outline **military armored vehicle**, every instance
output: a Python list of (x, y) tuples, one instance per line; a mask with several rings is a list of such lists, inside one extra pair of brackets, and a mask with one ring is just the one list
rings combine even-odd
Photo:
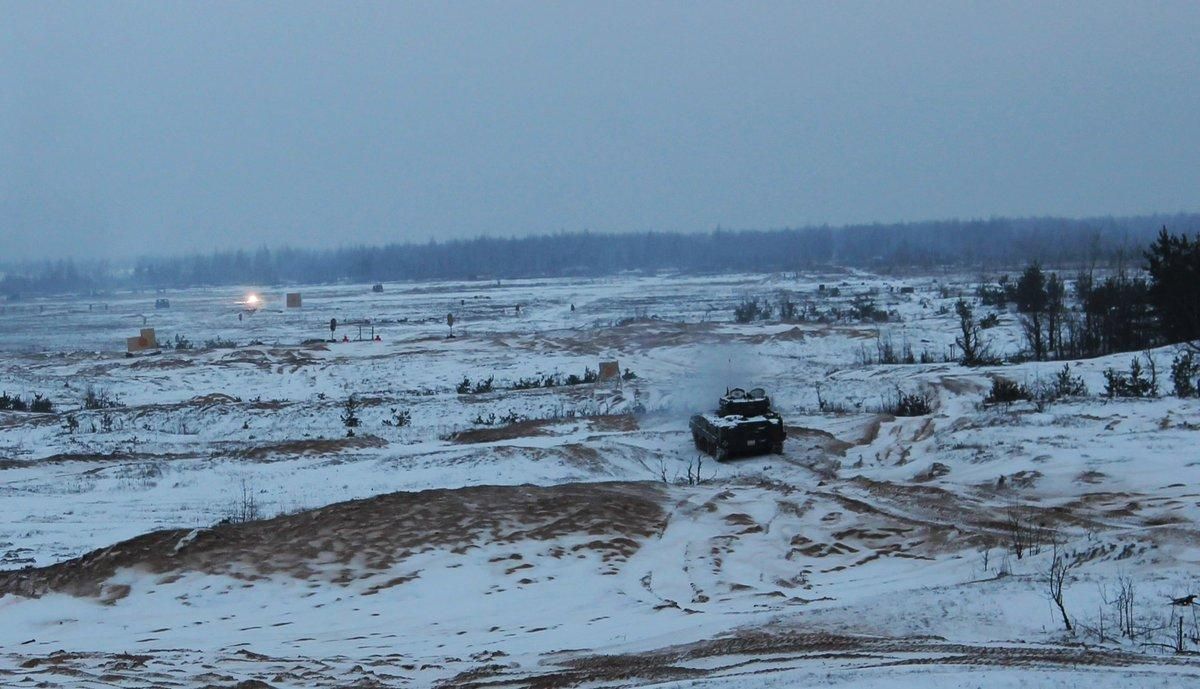
[(786, 433), (781, 416), (772, 410), (770, 400), (762, 388), (754, 388), (748, 392), (740, 388), (734, 388), (719, 400), (717, 413), (699, 414), (692, 417), (689, 424), (696, 448), (720, 461), (734, 457), (773, 453), (782, 453)]

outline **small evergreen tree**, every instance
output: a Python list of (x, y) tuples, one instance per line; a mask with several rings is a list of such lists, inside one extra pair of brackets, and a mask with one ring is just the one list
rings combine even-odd
[(1158, 389), (1155, 370), (1152, 359), (1150, 360), (1149, 377), (1137, 357), (1133, 357), (1128, 374), (1110, 369), (1103, 371), (1106, 380), (1105, 393), (1108, 398), (1131, 397), (1141, 398), (1148, 397), (1157, 397)]
[(1047, 309), (1048, 299), (1045, 276), (1042, 271), (1039, 263), (1035, 262), (1028, 266), (1018, 280), (1015, 294), (1018, 311), (1022, 314), (1022, 325), (1033, 357), (1038, 360), (1045, 359), (1046, 345), (1043, 330), (1044, 315)]
[(1056, 397), (1079, 397), (1087, 395), (1087, 389), (1086, 385), (1081, 377), (1071, 375), (1069, 364), (1064, 364), (1063, 368), (1056, 374), (1053, 387)]
[(361, 425), (361, 421), (357, 415), (357, 411), (360, 407), (360, 404), (352, 393), (344, 404), (341, 416), (341, 420), (343, 424), (347, 429), (347, 437), (352, 437), (355, 435), (353, 429)]
[(1171, 374), (1175, 395), (1182, 398), (1192, 397), (1196, 396), (1200, 390), (1200, 362), (1196, 361), (1194, 354), (1190, 351), (1185, 351), (1174, 357), (1171, 369)]
[(971, 306), (963, 299), (959, 299), (954, 306), (959, 319), (960, 336), (956, 338), (955, 342), (962, 352), (961, 364), (968, 366), (978, 365), (982, 360), (982, 348), (980, 342), (980, 329), (975, 322)]
[(1148, 296), (1157, 317), (1160, 332), (1168, 343), (1190, 343), (1193, 348), (1200, 349), (1200, 235), (1193, 242), (1185, 235), (1172, 236), (1164, 226), (1155, 241), (1145, 255), (1150, 279)]

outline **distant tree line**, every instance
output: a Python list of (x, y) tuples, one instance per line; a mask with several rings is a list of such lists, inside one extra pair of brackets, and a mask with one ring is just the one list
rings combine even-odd
[(321, 249), (292, 248), (224, 251), (175, 257), (142, 257), (129, 265), (63, 260), (0, 266), (0, 293), (7, 295), (82, 292), (120, 288), (170, 288), (239, 284), (318, 283), (343, 280), (358, 281), (585, 276), (631, 271), (679, 270), (684, 272), (785, 271), (835, 265), (891, 270), (913, 268), (1018, 266), (1033, 260), (1055, 265), (1109, 264), (1138, 253), (1153, 241), (1157, 229), (1165, 224), (1184, 233), (1200, 232), (1200, 213), (1183, 215), (1088, 219), (1033, 218), (862, 225), (773, 230), (717, 231), (701, 234), (659, 233), (602, 234), (586, 232), (510, 238), (483, 237), (466, 240)]
[[(1091, 268), (1081, 270), (1075, 275), (1072, 305), (1066, 282), (1056, 273), (1044, 271), (1039, 261), (1028, 264), (1015, 282), (1002, 277), (997, 284), (979, 286), (978, 295), (983, 304), (1003, 308), (1013, 303), (1020, 318), (1029, 357), (1037, 360), (1082, 358), (1144, 349), (1166, 344), (1187, 344), (1200, 350), (1200, 233), (1193, 240), (1185, 234), (1172, 234), (1164, 227), (1143, 254), (1144, 270), (1129, 271), (1122, 263), (1100, 280)], [(962, 346), (966, 363), (983, 363), (971, 355), (975, 325), (969, 307), (960, 300), (959, 315), (963, 330)]]

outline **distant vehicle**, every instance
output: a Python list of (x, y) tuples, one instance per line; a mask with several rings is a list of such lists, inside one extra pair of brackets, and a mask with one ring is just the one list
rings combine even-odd
[(782, 418), (772, 410), (770, 400), (762, 388), (754, 388), (748, 392), (740, 388), (734, 388), (719, 400), (717, 413), (713, 414), (698, 414), (692, 417), (689, 424), (696, 448), (720, 461), (739, 456), (747, 456), (771, 453), (782, 454), (786, 433)]
[(170, 303), (169, 299), (165, 298), (157, 298), (155, 302), (155, 309), (170, 309)]

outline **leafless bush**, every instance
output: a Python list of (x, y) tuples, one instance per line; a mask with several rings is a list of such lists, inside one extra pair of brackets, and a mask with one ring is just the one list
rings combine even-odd
[(770, 318), (771, 314), (771, 306), (764, 300), (761, 304), (757, 298), (744, 298), (742, 302), (736, 305), (734, 309), (734, 314), (735, 322), (743, 324), (750, 323), (757, 320), (766, 320)]
[(155, 487), (158, 480), (163, 476), (161, 466), (153, 462), (141, 462), (121, 466), (113, 474), (125, 488), (147, 489)]
[(687, 467), (685, 481), (686, 485), (698, 485), (704, 481), (701, 476), (703, 461), (703, 455), (698, 455), (694, 463), (690, 462)]
[[(882, 364), (886, 365), (915, 364), (918, 360), (910, 342), (906, 338), (898, 348), (890, 334), (884, 335), (877, 332), (875, 340), (875, 350), (873, 355), (864, 345), (860, 347), (859, 362), (863, 365), (871, 365)], [(921, 353), (921, 363), (928, 363), (932, 360), (932, 356), (927, 350)]]
[(92, 384), (88, 384), (85, 390), (83, 401), (83, 407), (87, 410), (96, 410), (116, 408), (124, 406), (118, 398), (107, 390), (95, 388)]
[(827, 413), (842, 414), (853, 413), (857, 411), (861, 411), (861, 401), (853, 408), (844, 401), (833, 401), (826, 399), (823, 395), (821, 385), (817, 384), (815, 388), (818, 404), (819, 411)]
[(1072, 561), (1060, 550), (1059, 546), (1056, 542), (1053, 548), (1052, 559), (1049, 567), (1045, 575), (1048, 595), (1059, 611), (1064, 625), (1067, 632), (1073, 633), (1074, 629), (1066, 610), (1064, 600), (1064, 586), (1071, 570), (1077, 564)]
[(683, 472), (677, 471), (671, 476), (666, 461), (660, 458), (655, 476), (665, 484), (674, 484), (694, 486), (703, 484), (715, 478), (715, 472), (707, 477), (703, 477), (703, 455), (698, 455), (694, 461), (690, 461)]
[(261, 517), (261, 510), (256, 498), (254, 486), (244, 478), (240, 482), (240, 490), (226, 510), (226, 521), (233, 523), (244, 523), (254, 521)]
[(1035, 523), (1029, 519), (1022, 517), (1018, 510), (1010, 510), (1006, 518), (1005, 527), (1011, 552), (1020, 560), (1026, 555), (1035, 555), (1040, 554), (1042, 548), (1047, 542), (1052, 541), (1053, 532), (1040, 523)]
[(886, 400), (881, 408), (882, 412), (891, 414), (898, 417), (911, 417), (928, 415), (933, 411), (930, 397), (923, 393), (906, 393), (897, 388), (895, 397), (890, 402)]
[[(124, 419), (108, 413), (101, 413), (99, 417), (99, 432), (106, 433), (110, 433), (116, 430), (124, 430), (125, 426)], [(93, 434), (98, 431), (96, 423), (96, 417), (92, 415), (90, 423), (90, 429)]]
[(991, 547), (985, 546), (979, 550), (981, 570), (985, 574), (990, 571)]
[(659, 458), (658, 476), (661, 481), (666, 484), (671, 483), (668, 477), (668, 473), (665, 461), (661, 458)]
[[(1122, 575), (1117, 578), (1115, 591), (1103, 584), (1100, 588), (1102, 605), (1093, 624), (1077, 624), (1080, 630), (1096, 636), (1098, 642), (1115, 642), (1132, 644), (1141, 649), (1152, 649), (1164, 652), (1188, 653), (1188, 644), (1200, 646), (1200, 620), (1196, 611), (1197, 595), (1172, 593), (1163, 600), (1136, 596), (1136, 586), (1132, 577)], [(1111, 613), (1107, 615), (1103, 606), (1109, 606)]]
[(1105, 591), (1103, 598), (1105, 603), (1113, 606), (1118, 626), (1118, 635), (1131, 640), (1135, 639), (1135, 586), (1132, 577), (1118, 576), (1116, 594), (1110, 599)]

